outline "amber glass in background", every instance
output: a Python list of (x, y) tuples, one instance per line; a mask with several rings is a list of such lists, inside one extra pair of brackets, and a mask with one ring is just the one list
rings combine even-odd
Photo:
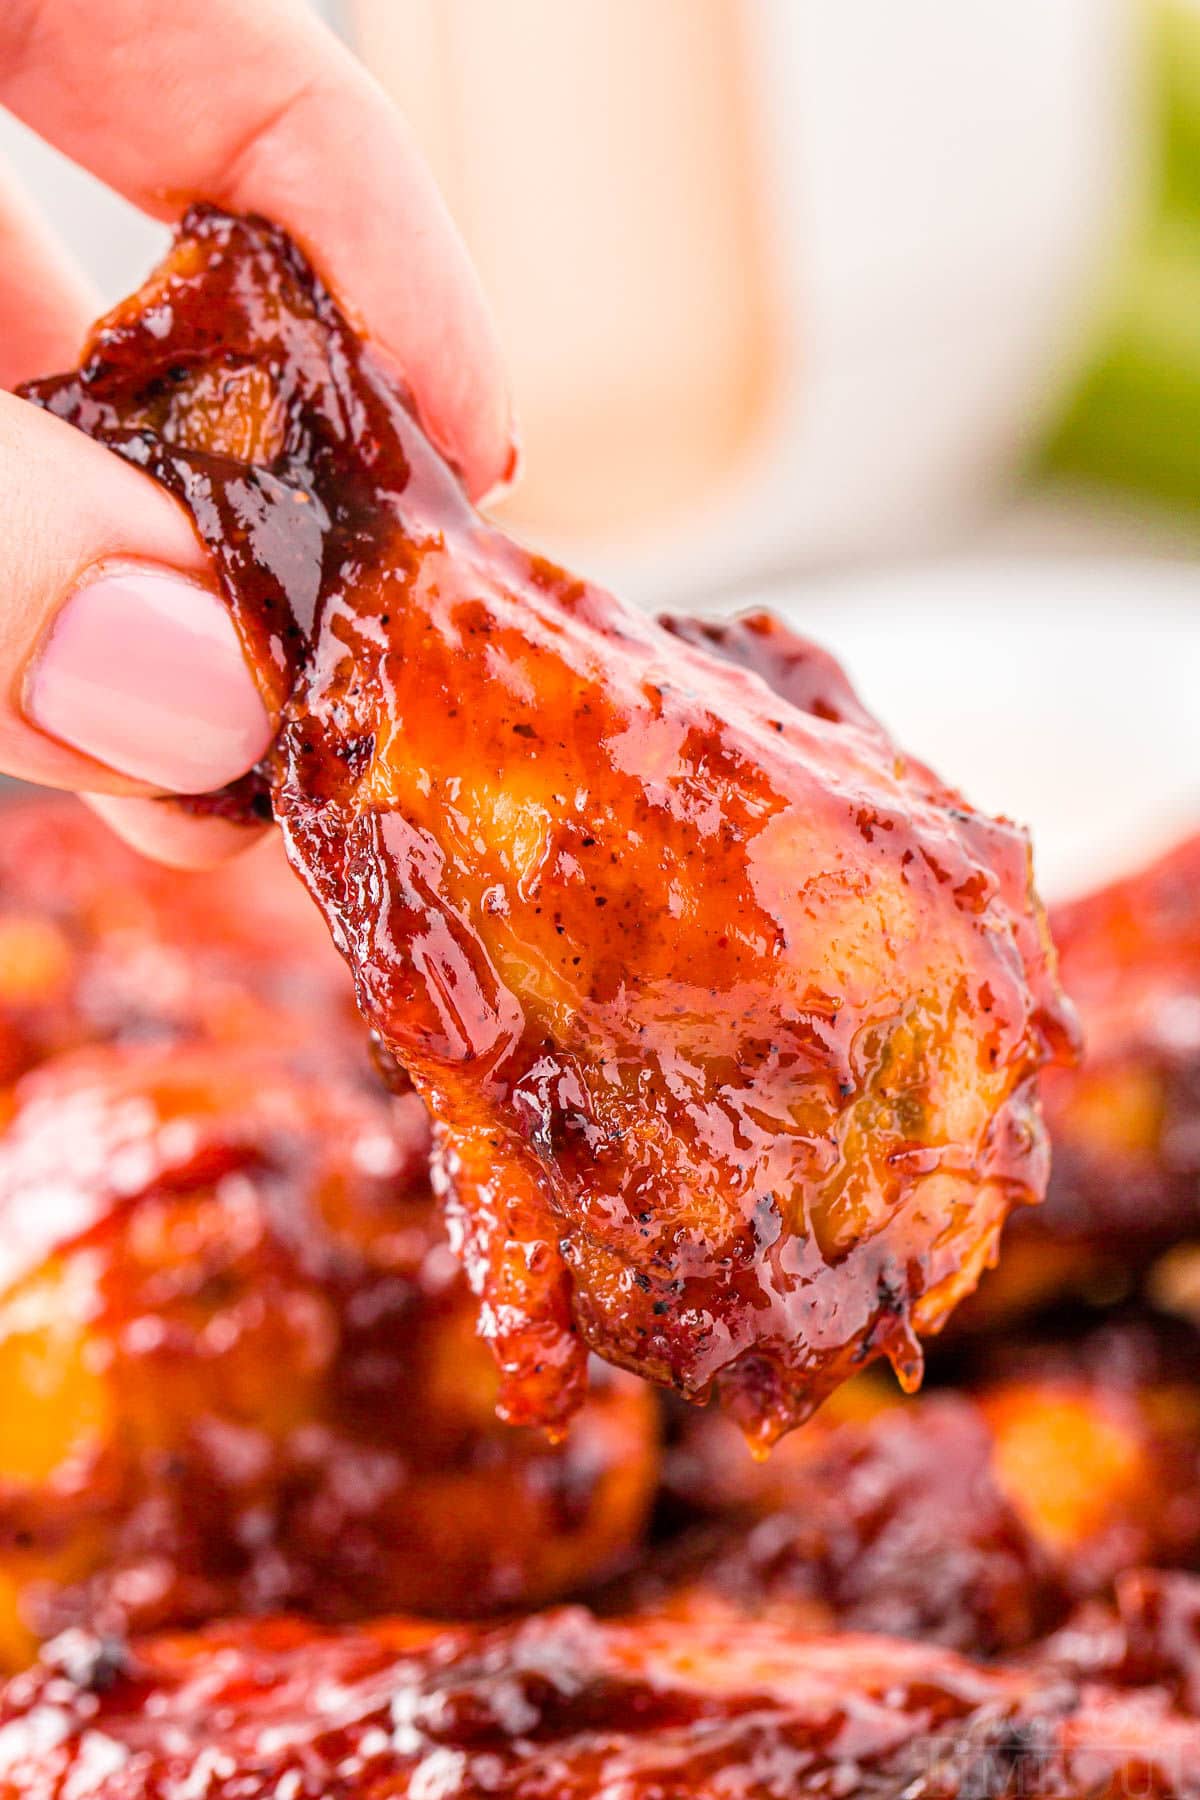
[(751, 74), (750, 18), (736, 0), (390, 0), (348, 0), (346, 21), (357, 50), (407, 113), (474, 254), (498, 318), (518, 400), (525, 453), (524, 480), (504, 509), (512, 522), (551, 545), (618, 536), (628, 541), (699, 508), (735, 469), (764, 419), (776, 340)]

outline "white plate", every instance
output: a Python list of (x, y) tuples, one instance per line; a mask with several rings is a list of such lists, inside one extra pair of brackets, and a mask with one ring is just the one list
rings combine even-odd
[(864, 698), (908, 749), (921, 756), (979, 805), (1021, 820), (1033, 829), (1039, 884), (1049, 898), (1077, 892), (1127, 870), (1200, 824), (1200, 569), (1175, 562), (1010, 557), (951, 561), (823, 581), (746, 598), (745, 605), (767, 604), (840, 656)]

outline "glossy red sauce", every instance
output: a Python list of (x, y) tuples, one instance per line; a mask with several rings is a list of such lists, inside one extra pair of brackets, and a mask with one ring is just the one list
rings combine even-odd
[(1012, 1205), (1040, 1197), (1047, 1174), (1035, 1076), (1071, 1039), (1020, 830), (981, 815), (902, 754), (865, 712), (830, 659), (769, 621), (667, 630), (510, 541), (468, 506), (456, 477), (422, 436), (391, 373), (349, 326), (293, 246), (270, 225), (192, 211), (164, 267), (95, 329), (78, 374), (34, 385), (29, 396), (152, 473), (185, 502), (211, 555), (280, 731), (259, 775), (295, 866), (326, 915), (382, 1051), (409, 1075), (432, 1112), (447, 1212), (500, 1367), (504, 1415), (561, 1429), (582, 1398), (588, 1349), (697, 1399), (716, 1390), (760, 1445), (803, 1418), (852, 1370), (883, 1354), (910, 1387), (921, 1377), (919, 1340), (976, 1281)]
[(1112, 1300), (1130, 1292), (1152, 1261), (1181, 1240), (1195, 1239), (1200, 1218), (1200, 836), (1194, 834), (1134, 873), (1052, 910), (1050, 921), (1064, 985), (1078, 1010), (1087, 1052), (1078, 1068), (1048, 1070), (1042, 1084), (1043, 1106), (1055, 1150), (1046, 1205), (1015, 1219), (1001, 1263), (960, 1321), (974, 1330), (1066, 1294)]
[(195, 1041), (272, 1048), (286, 1058), (370, 1078), (351, 982), (316, 912), (292, 876), (278, 844), (264, 843), (234, 866), (185, 876), (138, 856), (73, 796), (43, 795), (5, 800), (0, 837), (0, 1083), (7, 1084), (55, 1053), (95, 1043), (145, 1046)]
[(396, 1611), (461, 1618), (497, 1614), (578, 1594), (626, 1563), (638, 1547), (656, 1482), (657, 1424), (651, 1393), (628, 1375), (602, 1367), (566, 1444), (496, 1420), (496, 1369), (474, 1332), (474, 1301), (449, 1250), (429, 1182), (429, 1123), (415, 1094), (397, 1101), (324, 1073), (297, 1075), (274, 1051), (224, 1044), (95, 1049), (54, 1059), (18, 1085), (0, 1160), (0, 1669), (20, 1665), (44, 1639), (76, 1623), (112, 1635), (288, 1609), (334, 1622)]
[(399, 1621), (333, 1637), (293, 1624), (243, 1626), (144, 1643), (129, 1655), (73, 1633), (54, 1646), (47, 1662), (0, 1692), (0, 1798), (19, 1800), (363, 1800), (496, 1795), (511, 1800), (684, 1800), (786, 1800), (908, 1794), (932, 1797), (1188, 1795), (1196, 1793), (1200, 1725), (1171, 1708), (1165, 1694), (1083, 1686), (1055, 1672), (984, 1670), (943, 1651), (882, 1638), (789, 1638), (762, 1626), (747, 1626), (731, 1646), (726, 1632), (667, 1624), (599, 1625), (582, 1612), (563, 1612), (488, 1631), (431, 1630)]
[[(794, 1437), (764, 1465), (763, 1496), (755, 1496), (753, 1476), (743, 1479), (744, 1503), (722, 1507), (715, 1502), (725, 1467), (737, 1481), (739, 1447), (714, 1419), (693, 1453), (694, 1508), (716, 1515), (681, 1533), (616, 1589), (617, 1605), (693, 1619), (726, 1617), (733, 1633), (748, 1619), (765, 1618), (794, 1630), (873, 1631), (938, 1643), (982, 1657), (1018, 1651), (1061, 1622), (1068, 1608), (1059, 1570), (995, 1479), (992, 1439), (979, 1409), (961, 1394), (938, 1393), (886, 1408), (872, 1420), (818, 1434), (810, 1449)], [(785, 1465), (779, 1480), (771, 1479), (778, 1460)]]

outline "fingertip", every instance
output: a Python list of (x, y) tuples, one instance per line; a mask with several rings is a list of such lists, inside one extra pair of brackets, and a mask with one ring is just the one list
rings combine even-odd
[(272, 827), (252, 822), (243, 824), (212, 816), (201, 817), (188, 813), (179, 803), (168, 797), (140, 798), (86, 793), (82, 798), (127, 844), (149, 858), (178, 870), (196, 871), (214, 868), (248, 852), (260, 843)]
[(486, 470), (481, 471), (477, 487), (469, 487), (470, 496), (478, 507), (495, 507), (507, 498), (517, 486), (523, 471), (524, 453), (518, 425), (513, 414), (509, 408), (508, 426), (500, 452), (495, 460), (494, 474)]
[(411, 396), (420, 427), (438, 452), (457, 473), (470, 500), (477, 505), (497, 502), (516, 484), (521, 468), (521, 448), (513, 405), (502, 370), (500, 353), (481, 294), (475, 309), (465, 287), (460, 292), (461, 310), (470, 316), (447, 322), (445, 341), (432, 345), (404, 345), (398, 332), (385, 337), (367, 326), (366, 331)]
[(274, 728), (245, 659), (233, 620), (219, 596), (201, 583), (169, 571), (130, 565), (92, 569), (69, 593), (52, 618), (26, 677), (24, 701), (27, 718), (44, 732), (112, 769), (168, 792), (200, 795), (237, 780), (259, 760), (271, 739)]
[(457, 471), (475, 501), (513, 482), (519, 463), (516, 426), (500, 335), (469, 251), (405, 120), (362, 65), (340, 49), (317, 76), (301, 83), (291, 101), (274, 112), (266, 129), (253, 133), (224, 171), (212, 195), (233, 211), (263, 214), (293, 236), (352, 324), (376, 347), (405, 383), (428, 438)]
[[(498, 499), (514, 485), (521, 465), (519, 433), (501, 347), (490, 309), (471, 263), (455, 234), (451, 241), (459, 253), (457, 280), (451, 285), (447, 268), (440, 272), (449, 292), (441, 336), (425, 343), (412, 322), (393, 332), (384, 347), (413, 395), (420, 423), (436, 448), (458, 472), (470, 499), (477, 504)], [(446, 234), (455, 232), (447, 215)]]
[(11, 389), (22, 381), (73, 362), (90, 323), (99, 309), (99, 299), (86, 277), (31, 204), (28, 196), (16, 185), (7, 169), (0, 168), (0, 267), (4, 270), (0, 293), (0, 387)]
[[(155, 218), (172, 219), (194, 198), (271, 218), (297, 241), (347, 314), (384, 351), (408, 387), (429, 435), (477, 500), (513, 478), (516, 467), (513, 421), (499, 336), (468, 251), (407, 124), (374, 78), (315, 15), (284, 0), (180, 0), (155, 14), (154, 30), (145, 30), (145, 0), (110, 0), (102, 35), (75, 29), (75, 6), (38, 7), (37, 29), (7, 66), (0, 53), (0, 97), (28, 123)], [(61, 337), (74, 330), (80, 301), (73, 298)], [(24, 370), (35, 350), (27, 342), (13, 366)], [(5, 9), (0, 5), (0, 52), (6, 44)], [(10, 348), (0, 342), (0, 369)]]

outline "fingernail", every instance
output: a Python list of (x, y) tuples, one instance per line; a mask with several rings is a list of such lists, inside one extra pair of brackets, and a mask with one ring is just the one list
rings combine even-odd
[(59, 611), (30, 673), (26, 696), (26, 713), (39, 728), (117, 771), (175, 793), (202, 793), (238, 778), (260, 758), (270, 741), (271, 724), (243, 657), (232, 620), (218, 596), (181, 577), (145, 570), (109, 572), (76, 589)]

